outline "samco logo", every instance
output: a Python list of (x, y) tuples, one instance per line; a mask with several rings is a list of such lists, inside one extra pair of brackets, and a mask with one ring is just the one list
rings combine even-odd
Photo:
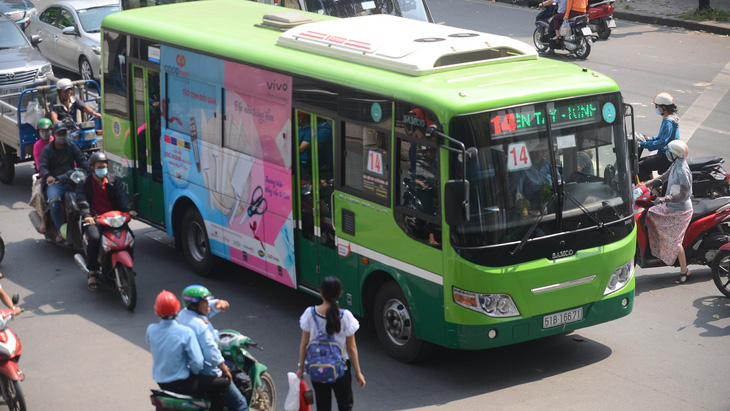
[(186, 62), (185, 57), (184, 55), (179, 55), (179, 53), (176, 57), (176, 64), (181, 68), (183, 68), (185, 66)]
[(568, 250), (566, 250), (560, 251), (556, 253), (552, 253), (552, 259), (556, 259), (566, 257), (571, 256), (574, 254), (574, 250), (570, 249)]

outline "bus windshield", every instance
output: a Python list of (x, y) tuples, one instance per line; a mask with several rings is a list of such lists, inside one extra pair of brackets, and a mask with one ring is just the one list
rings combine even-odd
[(470, 182), (470, 222), (453, 228), (452, 241), (455, 247), (476, 247), (509, 243), (583, 229), (596, 229), (599, 225), (612, 223), (632, 215), (629, 185), (629, 166), (618, 94), (607, 94), (510, 108), (454, 118), (450, 133), (478, 150), (478, 157), (467, 165), (467, 178)]
[(401, 0), (305, 0), (307, 10), (316, 13), (339, 17), (350, 17), (363, 15), (380, 14), (387, 14), (424, 21), (428, 21), (426, 10), (423, 1)]

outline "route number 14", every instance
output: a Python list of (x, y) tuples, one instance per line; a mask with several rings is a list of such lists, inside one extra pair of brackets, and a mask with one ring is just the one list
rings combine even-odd
[(367, 169), (368, 171), (379, 175), (383, 175), (383, 166), (382, 153), (378, 151), (373, 150), (369, 150), (368, 156)]
[(508, 149), (508, 171), (517, 171), (527, 169), (531, 167), (532, 165), (531, 161), (525, 142), (518, 142), (509, 144)]

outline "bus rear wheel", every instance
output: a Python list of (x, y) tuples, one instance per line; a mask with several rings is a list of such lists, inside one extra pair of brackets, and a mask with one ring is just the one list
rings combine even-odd
[(377, 291), (374, 302), (374, 319), (377, 336), (387, 353), (393, 358), (406, 363), (412, 363), (422, 359), (431, 352), (431, 345), (416, 336), (411, 314), (404, 294), (396, 282), (391, 281), (382, 285)]
[(199, 212), (193, 206), (186, 211), (182, 220), (181, 232), (182, 236), (182, 247), (184, 255), (192, 267), (194, 272), (200, 276), (209, 278), (214, 275), (214, 271), (217, 265), (217, 259), (211, 252), (209, 239), (204, 222)]

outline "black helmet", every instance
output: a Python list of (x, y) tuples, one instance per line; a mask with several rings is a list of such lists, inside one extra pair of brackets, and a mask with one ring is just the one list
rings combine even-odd
[(63, 122), (58, 122), (54, 124), (52, 129), (54, 134), (60, 131), (68, 131), (67, 127), (66, 126)]
[(99, 151), (92, 154), (89, 159), (89, 167), (93, 166), (94, 163), (99, 162), (108, 162), (107, 156), (103, 153), (103, 152)]

